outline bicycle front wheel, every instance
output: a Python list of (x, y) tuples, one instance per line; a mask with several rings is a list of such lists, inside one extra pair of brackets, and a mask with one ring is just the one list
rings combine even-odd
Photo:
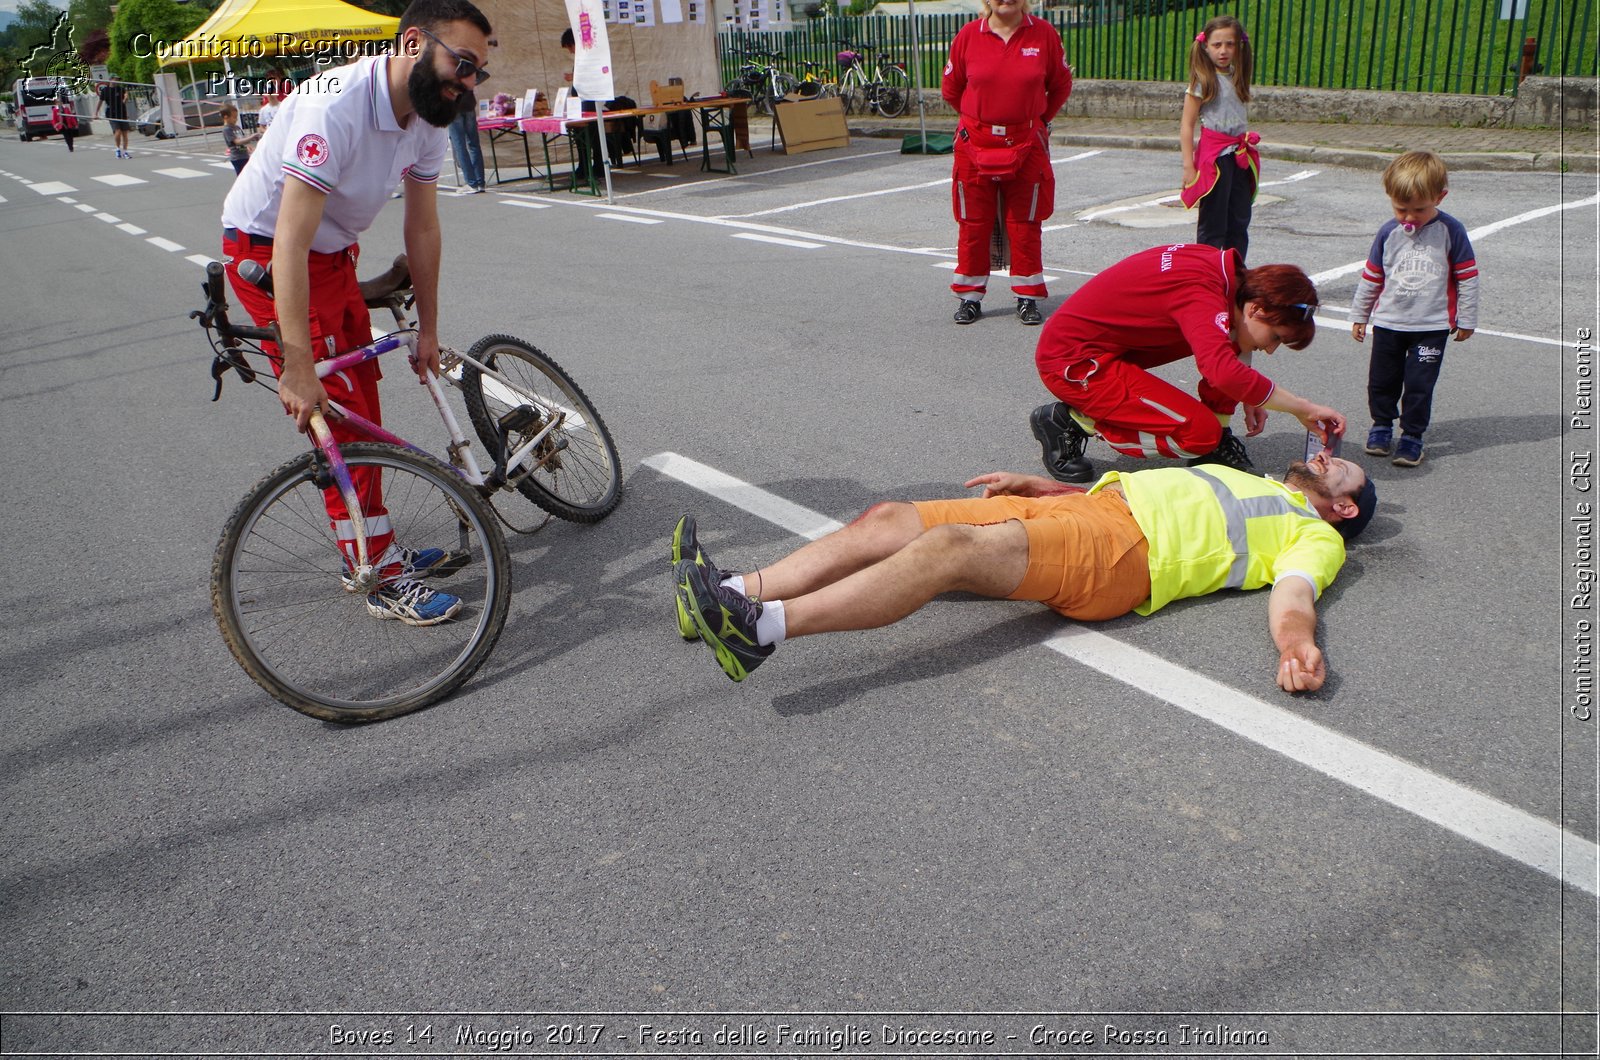
[(510, 565), (504, 537), (486, 503), (447, 466), (392, 445), (361, 443), (340, 446), (348, 467), (378, 476), (396, 545), (414, 549), (440, 549), (450, 554), (448, 580), (429, 578), (424, 584), (461, 599), (460, 610), (449, 620), (425, 627), (381, 619), (369, 607), (369, 597), (346, 586), (347, 569), (325, 507), (315, 454), (307, 453), (281, 466), (252, 488), (229, 518), (213, 559), (211, 585), (213, 612), (232, 654), (254, 681), (275, 698), (298, 711), (326, 721), (349, 723), (383, 720), (423, 708), (451, 694), (483, 664), (501, 632), (511, 603)]
[(521, 494), (556, 517), (579, 523), (597, 523), (620, 504), (623, 488), (618, 453), (607, 427), (582, 390), (559, 365), (536, 348), (516, 338), (497, 334), (478, 340), (466, 354), (505, 377), (507, 383), (483, 374), (469, 361), (463, 363), (461, 383), (469, 416), (488, 453), (499, 462), (538, 435), (554, 415), (561, 421), (532, 451), (540, 466), (513, 479)]
[(873, 100), (875, 108), (884, 117), (892, 118), (900, 116), (907, 110), (910, 97), (909, 76), (903, 69), (893, 66), (886, 66), (881, 70), (882, 80), (876, 84)]

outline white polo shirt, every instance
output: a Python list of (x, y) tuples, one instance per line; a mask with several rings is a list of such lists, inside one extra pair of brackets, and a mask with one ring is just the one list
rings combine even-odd
[(435, 183), (442, 167), (449, 133), (412, 114), (404, 129), (395, 119), (387, 81), (388, 56), (378, 56), (327, 72), (298, 86), (284, 101), (249, 163), (239, 175), (223, 206), (222, 224), (255, 236), (274, 236), (285, 177), (292, 177), (327, 195), (324, 212), (310, 249), (329, 254), (353, 245), (371, 224), (403, 177), (419, 183)]

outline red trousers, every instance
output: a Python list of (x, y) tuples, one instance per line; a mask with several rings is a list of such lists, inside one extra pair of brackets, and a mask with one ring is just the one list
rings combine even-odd
[(1042, 298), (1047, 296), (1042, 264), (1042, 223), (1054, 213), (1055, 180), (1042, 128), (1026, 134), (1033, 139), (1015, 173), (1003, 179), (982, 175), (972, 157), (972, 144), (984, 139), (981, 133), (969, 130), (970, 140), (958, 134), (954, 151), (952, 190), (953, 213), (958, 225), (957, 267), (951, 288), (959, 297), (981, 297), (986, 290), (991, 267), (990, 258), (991, 234), (1003, 202), (1004, 218), (1011, 254), (1010, 271), (1012, 291), (1019, 297)]
[[(360, 292), (355, 268), (360, 249), (355, 245), (335, 253), (311, 253), (309, 257), (310, 330), (312, 346), (319, 361), (372, 341), (370, 313)], [(238, 277), (237, 262), (248, 258), (270, 266), (273, 244), (241, 234), (237, 239), (224, 239), (225, 269), (236, 296), (258, 326), (266, 327), (278, 318), (275, 303), (269, 295)], [(374, 359), (320, 380), (331, 399), (353, 412), (381, 425), (381, 410), (377, 384), (381, 373)], [(375, 563), (389, 548), (394, 538), (382, 497), (380, 473), (374, 468), (352, 468), (352, 479), (366, 525), (370, 558)], [(354, 528), (343, 498), (336, 487), (324, 491), (325, 506), (337, 539), (352, 567), (356, 561)], [(330, 432), (339, 444), (369, 439), (337, 418), (329, 418)], [(281, 375), (282, 363), (274, 344), (263, 344), (273, 361), (274, 372)]]
[(1063, 373), (1040, 373), (1044, 384), (1058, 399), (1094, 422), (1094, 430), (1117, 451), (1133, 457), (1189, 458), (1211, 452), (1220, 443), (1222, 427), (1237, 409), (1237, 402), (1202, 379), (1198, 399), (1146, 370), (1135, 354), (1107, 354), (1103, 352), (1069, 363)]

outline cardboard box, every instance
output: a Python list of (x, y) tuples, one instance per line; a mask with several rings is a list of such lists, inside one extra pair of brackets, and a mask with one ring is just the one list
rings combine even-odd
[(775, 109), (776, 120), (786, 154), (797, 154), (812, 151), (844, 147), (849, 145), (849, 133), (845, 120), (842, 101), (835, 97), (821, 99), (780, 102)]

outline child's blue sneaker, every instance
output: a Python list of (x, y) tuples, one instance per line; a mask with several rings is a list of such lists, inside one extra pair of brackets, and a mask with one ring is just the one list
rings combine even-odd
[(1406, 435), (1402, 435), (1396, 447), (1395, 454), (1392, 461), (1394, 465), (1404, 467), (1417, 467), (1423, 460), (1423, 442), (1421, 438)]
[(1390, 454), (1394, 445), (1393, 427), (1375, 425), (1370, 429), (1365, 446), (1365, 452), (1370, 455), (1385, 456)]

